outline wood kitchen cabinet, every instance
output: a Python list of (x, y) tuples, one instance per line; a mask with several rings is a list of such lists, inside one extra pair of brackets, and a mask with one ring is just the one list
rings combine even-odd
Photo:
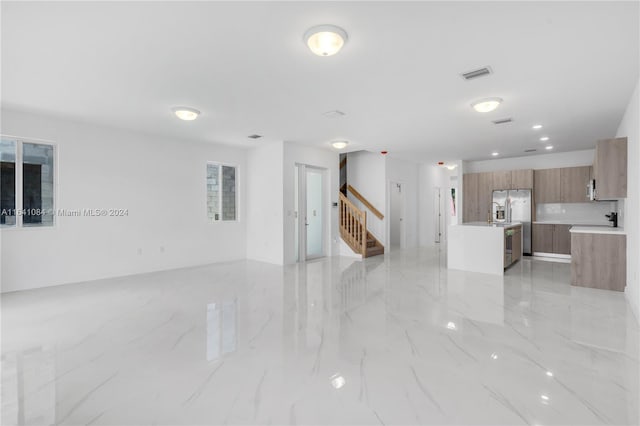
[(593, 170), (593, 176), (595, 180), (596, 200), (607, 200), (618, 199), (627, 197), (627, 138), (620, 138), (603, 140), (597, 141)]
[(553, 253), (553, 224), (533, 224), (532, 233), (532, 251), (535, 253)]
[(622, 235), (591, 233), (571, 233), (571, 285), (585, 287), (619, 291), (624, 291), (626, 284), (626, 236)]
[(488, 212), (491, 211), (492, 197), (492, 172), (484, 173), (471, 173), (463, 175), (463, 222), (467, 222), (486, 221)]
[(471, 222), (478, 221), (479, 203), (478, 194), (479, 173), (476, 173), (463, 174), (463, 222)]
[(532, 189), (534, 186), (534, 173), (532, 169), (524, 169), (520, 170), (515, 170), (511, 171), (511, 189)]
[(549, 203), (558, 203), (562, 202), (561, 193), (561, 187), (560, 183), (561, 177), (561, 169), (556, 168), (554, 169), (542, 169), (534, 171), (534, 196), (536, 204)]
[(570, 231), (571, 225), (553, 224), (553, 236), (552, 253), (559, 254), (571, 254), (571, 236)]
[(512, 188), (511, 184), (512, 184), (512, 171), (497, 171), (492, 173), (492, 190), (507, 190)]
[(492, 194), (493, 188), (492, 184), (493, 180), (493, 173), (490, 172), (478, 173), (478, 221), (486, 221), (492, 210), (492, 203), (493, 199)]
[(560, 168), (561, 202), (565, 203), (586, 202), (590, 201), (587, 195), (587, 188), (592, 171), (590, 166), (584, 166), (580, 167)]
[(569, 231), (572, 225), (550, 224), (533, 224), (532, 236), (533, 246), (533, 253), (571, 254), (571, 235)]

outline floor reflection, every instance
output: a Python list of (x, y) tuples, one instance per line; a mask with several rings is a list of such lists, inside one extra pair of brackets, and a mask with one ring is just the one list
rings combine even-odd
[(2, 356), (2, 424), (37, 425), (44, 424), (48, 425), (56, 423), (56, 356), (55, 347), (37, 347), (32, 349), (16, 353), (10, 353)]
[(227, 354), (235, 352), (237, 347), (237, 325), (238, 321), (237, 308), (237, 300), (217, 302), (207, 304), (207, 310), (206, 314), (207, 318), (206, 345), (206, 357), (207, 361), (214, 361)]

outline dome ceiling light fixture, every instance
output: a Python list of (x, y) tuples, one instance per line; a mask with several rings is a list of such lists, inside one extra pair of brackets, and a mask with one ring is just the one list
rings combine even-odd
[(494, 110), (501, 104), (503, 100), (498, 97), (487, 98), (481, 99), (472, 103), (471, 105), (475, 111), (483, 113), (490, 112)]
[(200, 115), (200, 111), (190, 107), (181, 106), (172, 108), (172, 110), (177, 117), (182, 120), (188, 121), (192, 121), (196, 119)]
[(349, 142), (341, 140), (342, 141), (336, 141), (332, 142), (332, 146), (336, 149), (343, 149), (347, 146)]
[(319, 56), (332, 56), (339, 52), (348, 39), (346, 31), (339, 27), (332, 25), (319, 25), (311, 28), (305, 32), (303, 39), (305, 43), (313, 53)]

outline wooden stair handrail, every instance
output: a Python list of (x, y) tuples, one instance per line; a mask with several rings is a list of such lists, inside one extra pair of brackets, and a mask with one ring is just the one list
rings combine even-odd
[(343, 194), (339, 192), (339, 212), (340, 232), (344, 241), (356, 252), (366, 256), (367, 242), (367, 235), (366, 212), (361, 210)]
[(352, 193), (356, 199), (357, 199), (365, 205), (378, 219), (382, 220), (384, 219), (384, 215), (378, 210), (364, 197), (354, 188), (350, 185), (347, 186), (348, 191)]

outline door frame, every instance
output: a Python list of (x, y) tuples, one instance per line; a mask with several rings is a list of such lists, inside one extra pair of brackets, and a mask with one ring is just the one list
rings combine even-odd
[[(298, 262), (303, 262), (326, 257), (327, 249), (326, 233), (327, 227), (326, 215), (329, 213), (326, 204), (326, 183), (327, 170), (326, 168), (300, 163), (295, 163), (295, 167), (297, 171), (298, 205), (296, 206), (297, 222), (298, 248), (296, 256)], [(322, 247), (321, 254), (309, 256), (307, 252), (307, 227), (306, 229), (307, 203), (306, 178), (308, 169), (320, 172), (322, 185), (321, 190), (321, 211), (322, 217), (320, 222), (322, 227), (321, 233), (322, 237)]]
[(392, 243), (391, 223), (393, 219), (392, 210), (392, 191), (394, 190), (394, 186), (399, 185), (402, 193), (401, 216), (402, 219), (400, 227), (400, 249), (406, 248), (406, 202), (407, 204), (406, 195), (406, 182), (400, 181), (392, 181), (390, 180), (387, 188), (388, 192), (388, 210), (387, 232), (388, 238), (387, 238), (389, 250), (391, 251), (393, 246)]

